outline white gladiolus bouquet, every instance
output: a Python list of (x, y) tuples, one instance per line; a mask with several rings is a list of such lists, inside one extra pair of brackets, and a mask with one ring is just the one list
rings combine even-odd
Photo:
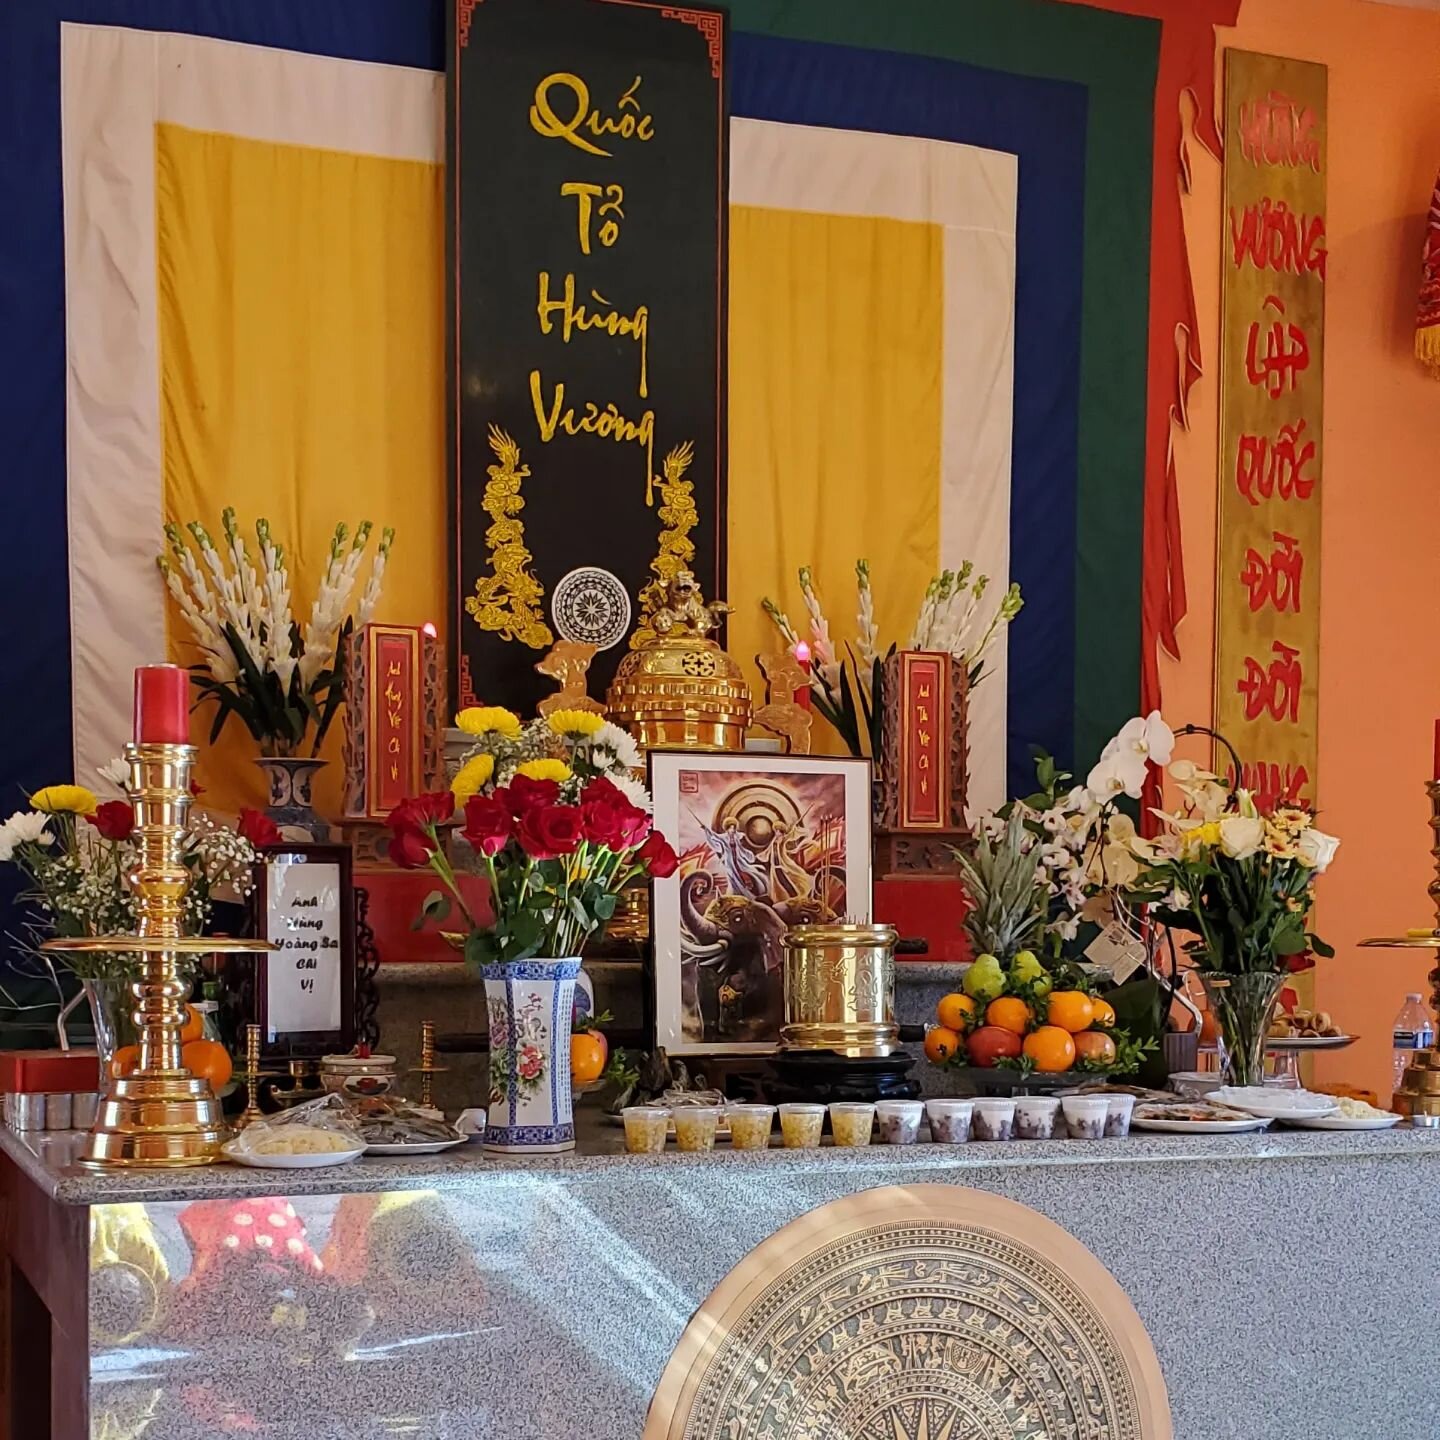
[[(883, 712), (881, 681), (883, 661), (896, 651), (895, 643), (880, 653), (869, 561), (856, 561), (857, 603), (857, 638), (853, 647), (847, 643), (848, 662), (834, 644), (810, 567), (800, 567), (798, 578), (808, 617), (812, 697), (816, 709), (832, 724), (854, 755), (880, 755)], [(984, 677), (984, 658), (1004, 626), (1010, 624), (1023, 606), (1019, 585), (1012, 583), (987, 620), (981, 605), (991, 582), (967, 560), (957, 571), (947, 570), (929, 580), (906, 649), (948, 652), (966, 670), (972, 689)], [(787, 615), (768, 597), (761, 604), (792, 652), (803, 643)]]
[(200, 522), (164, 527), (171, 554), (158, 557), (159, 569), (204, 658), (190, 669), (200, 699), (216, 702), (212, 743), (233, 713), (246, 726), (267, 757), (297, 755), (313, 725), (312, 755), (317, 753), (343, 699), (348, 637), (373, 617), (395, 531), (384, 528), (354, 615), (347, 613), (366, 555), (373, 524), (363, 520), (351, 538), (345, 524), (336, 524), (324, 573), (304, 628), (293, 618), (291, 577), (283, 545), (273, 538), (267, 519), (256, 521), (254, 553), (238, 528), (233, 507), (222, 513), (223, 544), (218, 546)]

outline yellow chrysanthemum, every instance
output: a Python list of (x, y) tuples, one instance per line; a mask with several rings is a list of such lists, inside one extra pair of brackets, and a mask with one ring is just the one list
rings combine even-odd
[(50, 814), (71, 813), (83, 816), (93, 815), (96, 811), (98, 803), (96, 795), (86, 787), (70, 784), (59, 784), (45, 787), (31, 796), (31, 804), (34, 809)]
[(552, 712), (547, 718), (549, 728), (555, 735), (565, 737), (589, 738), (598, 732), (605, 723), (603, 715), (578, 709), (563, 709)]
[(507, 739), (514, 740), (521, 734), (522, 722), (515, 713), (501, 706), (468, 707), (455, 716), (455, 727), (468, 734), (478, 736), (497, 732)]
[(462, 765), (451, 784), (452, 793), (460, 803), (477, 794), (493, 777), (495, 765), (494, 757), (486, 752), (472, 757)]
[(516, 773), (532, 780), (548, 780), (563, 783), (571, 778), (573, 773), (570, 767), (561, 760), (550, 758), (542, 758), (525, 762), (517, 767)]

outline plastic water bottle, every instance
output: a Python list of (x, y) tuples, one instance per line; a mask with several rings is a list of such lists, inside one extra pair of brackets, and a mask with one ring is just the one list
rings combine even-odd
[(1405, 1004), (1397, 1015), (1393, 1027), (1393, 1067), (1392, 1090), (1399, 1090), (1403, 1084), (1406, 1069), (1417, 1050), (1432, 1048), (1435, 1040), (1435, 1025), (1418, 992), (1406, 995)]

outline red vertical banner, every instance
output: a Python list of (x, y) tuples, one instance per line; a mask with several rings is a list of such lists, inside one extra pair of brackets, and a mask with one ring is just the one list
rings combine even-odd
[(367, 740), (366, 809), (370, 818), (382, 819), (406, 797), (422, 791), (423, 706), (420, 674), (421, 632), (416, 628), (372, 625), (365, 630), (367, 680), (365, 730)]
[(1229, 49), (1226, 53), (1217, 597), (1216, 618), (1215, 725), (1242, 757), (1243, 782), (1264, 809), (1289, 800), (1314, 806), (1316, 796), (1326, 225), (1327, 69), (1322, 65)]
[(950, 789), (950, 660), (944, 653), (903, 652), (898, 655), (900, 686), (900, 804), (898, 820), (899, 829), (943, 829), (949, 827), (948, 804)]

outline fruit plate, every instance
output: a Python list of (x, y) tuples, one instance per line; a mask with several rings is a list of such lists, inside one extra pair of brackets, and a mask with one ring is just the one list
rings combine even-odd
[(1131, 1130), (1139, 1130), (1180, 1134), (1214, 1134), (1248, 1132), (1265, 1129), (1271, 1123), (1267, 1118), (1197, 1120), (1133, 1117), (1131, 1121)]
[(1023, 1071), (1006, 1067), (950, 1066), (945, 1072), (961, 1078), (973, 1086), (977, 1095), (985, 1097), (1051, 1093), (1057, 1090), (1105, 1080), (1106, 1076), (1097, 1072), (1077, 1071), (1055, 1072)]
[(1363, 1131), (1389, 1129), (1398, 1124), (1404, 1117), (1394, 1114), (1379, 1116), (1346, 1116), (1339, 1114), (1321, 1116), (1283, 1116), (1283, 1123), (1301, 1128), (1320, 1130), (1351, 1131)]
[(396, 1157), (430, 1155), (469, 1143), (471, 1137), (467, 1134), (451, 1140), (423, 1142), (414, 1144), (396, 1143), (379, 1143), (367, 1145), (364, 1153), (371, 1156)]
[(343, 1151), (338, 1151), (302, 1154), (253, 1154), (239, 1149), (232, 1140), (221, 1148), (226, 1158), (240, 1165), (253, 1168), (302, 1169), (319, 1168), (350, 1163), (365, 1153), (364, 1146)]
[(1360, 1037), (1353, 1035), (1336, 1036), (1282, 1037), (1266, 1039), (1266, 1050), (1273, 1052), (1279, 1052), (1340, 1049), (1352, 1044)]

